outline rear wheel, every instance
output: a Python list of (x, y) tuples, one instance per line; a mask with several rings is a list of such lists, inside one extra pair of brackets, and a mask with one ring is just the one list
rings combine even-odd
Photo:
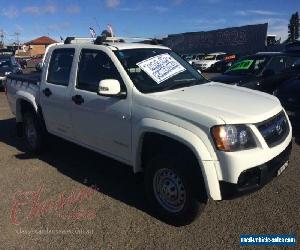
[(42, 151), (44, 144), (44, 135), (41, 123), (38, 119), (37, 115), (36, 115), (32, 112), (28, 111), (24, 113), (23, 118), (24, 131), (25, 139), (27, 146), (29, 152), (34, 153), (39, 153)]
[[(199, 203), (192, 189), (192, 181), (188, 166), (182, 159), (173, 156), (171, 157), (167, 155), (161, 155), (163, 156), (158, 156), (151, 160), (147, 165), (145, 183), (148, 199), (160, 218), (170, 224), (178, 226), (187, 224), (194, 220), (199, 213), (200, 210)], [(204, 204), (200, 207), (203, 208)]]

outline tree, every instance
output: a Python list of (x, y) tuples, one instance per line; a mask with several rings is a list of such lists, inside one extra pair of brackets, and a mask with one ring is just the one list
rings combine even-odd
[(288, 26), (289, 31), (287, 32), (289, 33), (288, 38), (288, 42), (292, 42), (298, 39), (299, 37), (299, 16), (297, 11), (296, 13), (292, 14), (291, 19), (290, 17), (290, 22)]

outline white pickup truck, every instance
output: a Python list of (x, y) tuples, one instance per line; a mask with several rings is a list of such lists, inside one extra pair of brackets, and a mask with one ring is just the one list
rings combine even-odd
[(159, 217), (172, 224), (179, 225), (191, 222), (205, 204), (207, 199), (219, 200), (226, 199), (256, 190), (278, 175), (287, 167), (292, 146), (292, 130), (289, 119), (277, 98), (267, 94), (239, 87), (208, 81), (183, 59), (168, 48), (163, 46), (132, 43), (104, 42), (98, 38), (93, 42), (70, 38), (63, 44), (50, 47), (46, 55), (40, 80), (31, 79), (23, 76), (9, 75), (6, 84), (7, 97), (11, 110), (15, 116), (19, 135), (24, 135), (29, 150), (36, 153), (42, 150), (47, 135), (52, 134), (60, 137), (132, 166), (134, 173), (144, 172), (146, 194)]

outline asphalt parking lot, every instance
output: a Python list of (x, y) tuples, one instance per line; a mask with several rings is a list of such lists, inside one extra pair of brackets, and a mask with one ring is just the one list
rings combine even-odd
[(295, 130), (295, 135), (290, 165), (282, 175), (275, 179), (261, 190), (250, 195), (233, 200), (217, 202), (209, 201), (202, 215), (194, 222), (187, 226), (177, 228), (166, 224), (155, 218), (149, 210), (144, 196), (142, 183), (133, 176), (129, 167), (65, 141), (53, 137), (47, 151), (37, 158), (26, 154), (23, 142), (16, 137), (15, 122), (10, 112), (4, 93), (0, 93), (0, 212), (1, 216), (0, 225), (0, 249), (235, 249), (239, 248), (239, 234), (296, 234), (299, 240), (300, 208), (300, 167), (300, 150), (299, 133)]

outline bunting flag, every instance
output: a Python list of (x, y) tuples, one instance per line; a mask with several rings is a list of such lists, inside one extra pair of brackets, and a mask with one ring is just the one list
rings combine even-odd
[(111, 37), (114, 37), (112, 26), (109, 24), (107, 25), (107, 29), (111, 35)]
[(96, 38), (96, 34), (95, 30), (91, 27), (89, 27), (90, 33), (92, 38)]

